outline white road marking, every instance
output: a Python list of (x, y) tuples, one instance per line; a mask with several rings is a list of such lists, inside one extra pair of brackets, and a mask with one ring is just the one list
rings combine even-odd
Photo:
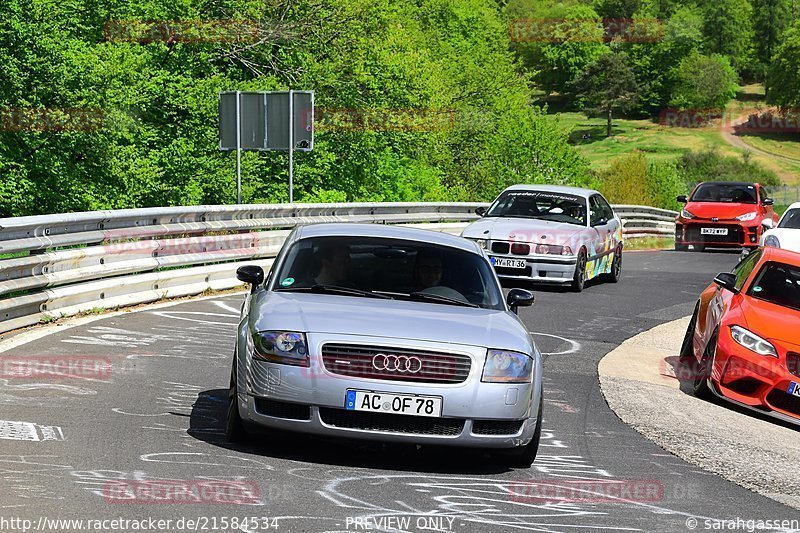
[(56, 426), (44, 426), (30, 422), (0, 420), (0, 439), (29, 441), (34, 442), (49, 440), (59, 441), (64, 440), (64, 436), (60, 427)]
[(557, 339), (569, 344), (570, 346), (569, 348), (563, 351), (557, 352), (551, 352), (547, 353), (543, 352), (541, 354), (550, 356), (555, 355), (564, 355), (578, 352), (581, 348), (581, 344), (578, 342), (558, 335), (536, 332), (531, 332), (530, 331), (531, 335), (548, 337)]

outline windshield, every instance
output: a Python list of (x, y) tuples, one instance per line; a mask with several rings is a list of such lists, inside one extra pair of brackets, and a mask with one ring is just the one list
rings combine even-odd
[(504, 309), (502, 292), (488, 263), (479, 255), (454, 248), (426, 243), (384, 238), (370, 238), (357, 236), (304, 238), (292, 245), (275, 278), (273, 290), (292, 292), (315, 292), (357, 297), (387, 297), (395, 299), (414, 300), (443, 304), (473, 306), (500, 310)]
[(492, 204), (485, 217), (514, 217), (546, 220), (586, 226), (586, 199), (577, 196), (540, 191), (506, 191)]
[(751, 184), (719, 183), (706, 183), (700, 185), (693, 194), (690, 201), (697, 202), (732, 203), (757, 204), (757, 192), (755, 186)]
[(800, 229), (800, 209), (792, 209), (785, 214), (778, 225), (778, 228), (796, 229)]
[(753, 297), (782, 306), (800, 310), (800, 267), (778, 263), (770, 262), (765, 264), (759, 273), (748, 294)]

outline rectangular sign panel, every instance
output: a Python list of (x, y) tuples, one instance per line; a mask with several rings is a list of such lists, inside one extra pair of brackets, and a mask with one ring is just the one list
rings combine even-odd
[[(266, 121), (264, 93), (254, 92), (239, 92), (240, 132), (240, 147), (244, 150), (266, 150)], [(237, 149), (236, 127), (237, 119), (236, 115), (237, 109), (236, 92), (222, 92), (219, 98), (219, 126), (220, 150), (233, 150)]]

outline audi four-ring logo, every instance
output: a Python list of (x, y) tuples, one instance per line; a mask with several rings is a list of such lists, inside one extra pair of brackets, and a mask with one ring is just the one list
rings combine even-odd
[(391, 372), (408, 373), (416, 374), (422, 369), (422, 362), (418, 357), (412, 356), (403, 356), (380, 354), (374, 356), (372, 360), (373, 367), (377, 370), (382, 370)]

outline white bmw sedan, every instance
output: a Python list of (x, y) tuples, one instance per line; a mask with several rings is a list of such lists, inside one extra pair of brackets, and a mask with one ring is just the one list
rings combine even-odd
[(621, 274), (623, 245), (621, 221), (601, 194), (593, 190), (561, 186), (515, 185), (504, 190), (487, 209), (479, 208), (475, 211), (483, 218), (472, 223), (462, 232), (462, 236), (475, 241), (488, 252), (499, 277), (545, 283), (570, 284), (576, 292), (582, 291), (587, 280), (602, 276), (612, 282), (617, 282)]
[(236, 275), (253, 288), (243, 304), (231, 374), (226, 434), (231, 441), (243, 438), (249, 425), (323, 435), (402, 442), (502, 449), (498, 455), (516, 466), (529, 467), (537, 454), (542, 424), (542, 355), (516, 313), (517, 307), (533, 304), (533, 295), (524, 289), (512, 289), (504, 300), (500, 284), (483, 250), (467, 239), (432, 231), (371, 224), (322, 224), (297, 228), (287, 239), (267, 276), (259, 266), (241, 266)]

